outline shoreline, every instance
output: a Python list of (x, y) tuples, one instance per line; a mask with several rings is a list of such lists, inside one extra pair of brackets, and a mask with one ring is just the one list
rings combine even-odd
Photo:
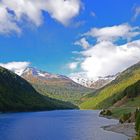
[(113, 132), (122, 134), (128, 136), (130, 138), (134, 138), (136, 135), (135, 127), (135, 123), (126, 123), (122, 124), (118, 123), (119, 124), (114, 124), (100, 127), (107, 131), (112, 131)]
[[(129, 137), (131, 139), (133, 139), (136, 135), (135, 127), (135, 123), (126, 123), (120, 124), (122, 123), (117, 123), (119, 124), (114, 124), (100, 127), (107, 131), (112, 131), (113, 132), (122, 134)], [(119, 120), (111, 116), (107, 116), (99, 115), (99, 117), (103, 117), (109, 119), (114, 119)]]

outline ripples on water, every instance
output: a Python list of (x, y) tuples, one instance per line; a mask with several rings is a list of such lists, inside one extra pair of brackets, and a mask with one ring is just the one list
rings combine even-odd
[(14, 113), (0, 114), (0, 140), (128, 140), (128, 137), (124, 136), (124, 135), (106, 131), (101, 128), (101, 126), (118, 123), (117, 122), (116, 120), (110, 120), (100, 117), (98, 117), (99, 111), (90, 111), (70, 110), (62, 111), (54, 111), (42, 112), (20, 113)]

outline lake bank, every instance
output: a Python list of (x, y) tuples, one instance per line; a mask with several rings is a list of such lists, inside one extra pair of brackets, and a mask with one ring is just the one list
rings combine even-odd
[(136, 136), (135, 125), (134, 123), (127, 123), (121, 124), (120, 123), (113, 125), (103, 126), (102, 128), (107, 131), (110, 131), (123, 134), (131, 138), (132, 138)]
[[(118, 123), (116, 124), (104, 126), (102, 126), (103, 129), (107, 131), (111, 131), (117, 133), (123, 134), (131, 138), (134, 138), (136, 135), (135, 127), (135, 123), (124, 123), (120, 124), (122, 123)], [(109, 119), (114, 119), (118, 120), (118, 119), (112, 116), (102, 115), (101, 114), (98, 116), (103, 117)]]

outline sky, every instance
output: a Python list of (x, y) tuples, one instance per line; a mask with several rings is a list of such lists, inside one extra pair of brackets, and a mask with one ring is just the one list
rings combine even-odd
[(95, 79), (100, 76), (112, 75), (117, 73), (136, 63), (140, 60), (140, 0), (63, 0), (0, 0), (0, 65), (9, 69), (23, 70), (28, 66), (30, 66), (53, 73), (62, 74), (72, 76), (83, 75)]

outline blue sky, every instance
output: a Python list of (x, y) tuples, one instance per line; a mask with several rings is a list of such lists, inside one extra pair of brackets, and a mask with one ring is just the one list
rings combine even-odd
[[(6, 63), (16, 61), (26, 61), (31, 63), (31, 66), (54, 73), (64, 74), (68, 75), (70, 73), (76, 72), (82, 68), (77, 68), (76, 70), (72, 70), (68, 68), (68, 64), (74, 62), (78, 55), (72, 52), (80, 52), (84, 50), (81, 46), (74, 45), (74, 42), (80, 39), (81, 34), (85, 33), (92, 28), (98, 28), (109, 27), (117, 25), (125, 24), (126, 23), (133, 27), (140, 26), (140, 18), (139, 14), (135, 19), (133, 19), (136, 11), (135, 9), (140, 6), (140, 1), (138, 0), (81, 0), (82, 4), (81, 8), (79, 12), (75, 17), (71, 18), (68, 25), (63, 24), (56, 19), (52, 18), (47, 11), (42, 13), (43, 18), (43, 22), (39, 26), (33, 25), (29, 22), (25, 20), (17, 23), (22, 30), (23, 31), (19, 34), (11, 30), (9, 33), (0, 33), (0, 63)], [(136, 39), (140, 37), (137, 35)], [(121, 44), (124, 42), (121, 40)]]

